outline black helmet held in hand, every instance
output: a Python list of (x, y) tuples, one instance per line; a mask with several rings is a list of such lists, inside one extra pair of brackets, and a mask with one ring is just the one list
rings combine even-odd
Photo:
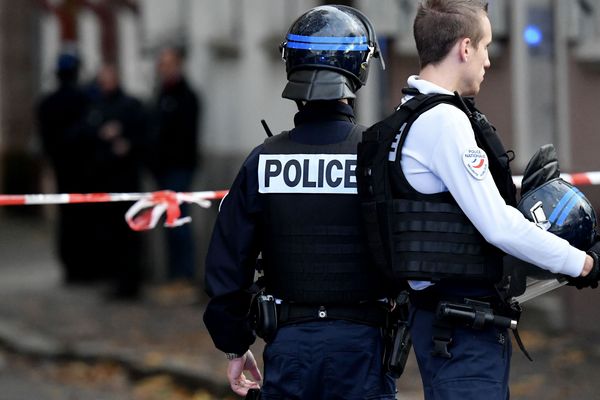
[(589, 249), (594, 242), (596, 231), (596, 214), (593, 207), (584, 195), (577, 188), (560, 178), (555, 178), (528, 192), (522, 197), (517, 207), (527, 218), (547, 230), (566, 240), (573, 246), (585, 251)]
[(289, 82), (281, 96), (295, 100), (329, 100), (355, 97), (354, 93), (367, 82), (370, 58), (378, 58), (384, 66), (374, 29), (366, 16), (358, 10), (348, 6), (338, 5), (327, 5), (313, 8), (302, 15), (291, 26), (284, 41), (280, 46)]

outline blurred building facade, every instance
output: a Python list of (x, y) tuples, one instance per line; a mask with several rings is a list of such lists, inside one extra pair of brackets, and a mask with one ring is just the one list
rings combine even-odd
[[(204, 161), (195, 186), (199, 190), (225, 189), (229, 185), (243, 159), (265, 136), (259, 121), (265, 119), (274, 133), (288, 128), (295, 110), (295, 104), (280, 97), (286, 79), (278, 47), (293, 19), (308, 8), (328, 2), (313, 0), (36, 0), (15, 1), (0, 0), (0, 168), (0, 184), (4, 193), (30, 193), (46, 189), (40, 178), (44, 174), (32, 111), (39, 96), (55, 87), (54, 68), (57, 54), (67, 45), (76, 45), (83, 62), (82, 79), (91, 79), (103, 61), (115, 61), (119, 67), (125, 90), (143, 99), (150, 99), (154, 92), (156, 54), (161, 45), (176, 43), (187, 49), (186, 73), (192, 85), (200, 89), (205, 96), (201, 143)], [(600, 90), (600, 0), (490, 0), (490, 14), (495, 40), (491, 50), (492, 66), (478, 99), (479, 106), (495, 124), (508, 148), (514, 149), (517, 156), (512, 172), (520, 173), (533, 153), (541, 144), (556, 143), (563, 172), (591, 171), (600, 170), (600, 136), (597, 132), (600, 121), (595, 94)], [(382, 72), (374, 65), (368, 86), (359, 93), (358, 112), (363, 124), (369, 124), (389, 113), (400, 100), (400, 90), (407, 76), (419, 70), (412, 35), (412, 20), (419, 0), (355, 0), (338, 2), (360, 7), (373, 21), (384, 50), (388, 70)], [(199, 252), (202, 259), (215, 211), (196, 210), (193, 223), (203, 239)], [(600, 187), (583, 187), (583, 192), (600, 207)], [(573, 299), (578, 307), (591, 303)]]

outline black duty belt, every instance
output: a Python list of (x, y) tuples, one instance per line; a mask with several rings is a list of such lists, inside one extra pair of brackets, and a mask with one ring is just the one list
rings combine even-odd
[(380, 327), (385, 325), (389, 309), (387, 302), (371, 302), (352, 305), (319, 305), (309, 304), (287, 303), (285, 302), (277, 306), (278, 314), (278, 322), (280, 326), (290, 324), (309, 321), (328, 320), (343, 320)]
[(497, 295), (481, 296), (461, 296), (444, 293), (431, 289), (427, 289), (423, 290), (410, 290), (410, 301), (413, 306), (417, 308), (432, 312), (436, 312), (439, 303), (445, 301), (455, 303), (463, 303), (466, 299), (475, 300), (480, 302), (489, 303), (494, 310), (501, 310), (503, 305), (502, 301)]

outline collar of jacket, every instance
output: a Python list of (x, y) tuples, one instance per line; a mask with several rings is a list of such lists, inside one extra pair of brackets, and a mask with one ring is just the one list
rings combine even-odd
[(294, 117), (294, 124), (297, 126), (307, 123), (322, 121), (342, 120), (346, 121), (350, 121), (354, 119), (354, 111), (350, 105), (337, 101), (316, 101), (312, 102), (308, 102)]

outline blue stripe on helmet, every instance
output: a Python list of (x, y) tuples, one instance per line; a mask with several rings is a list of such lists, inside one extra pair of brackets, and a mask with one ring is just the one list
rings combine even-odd
[(308, 43), (317, 43), (340, 44), (368, 44), (367, 37), (363, 36), (355, 37), (330, 37), (308, 36), (292, 34), (288, 34), (287, 39), (292, 41)]
[(561, 213), (558, 219), (557, 224), (558, 226), (562, 226), (570, 212), (577, 202), (579, 200), (584, 197), (583, 193), (578, 189), (576, 188), (571, 189), (575, 192), (575, 196), (569, 201)]
[(558, 226), (562, 226), (564, 223), (569, 214), (573, 208), (578, 202), (580, 199), (579, 195), (575, 194), (568, 203), (565, 207), (561, 213), (559, 219), (558, 217), (557, 224)]
[(359, 45), (349, 44), (351, 45), (343, 44), (324, 44), (308, 43), (288, 42), (286, 46), (288, 48), (308, 50), (321, 50), (344, 51), (365, 51), (369, 49), (367, 45)]
[(551, 223), (554, 223), (558, 217), (565, 205), (569, 202), (572, 197), (576, 195), (575, 191), (573, 189), (569, 189), (563, 196), (553, 211), (548, 219)]

